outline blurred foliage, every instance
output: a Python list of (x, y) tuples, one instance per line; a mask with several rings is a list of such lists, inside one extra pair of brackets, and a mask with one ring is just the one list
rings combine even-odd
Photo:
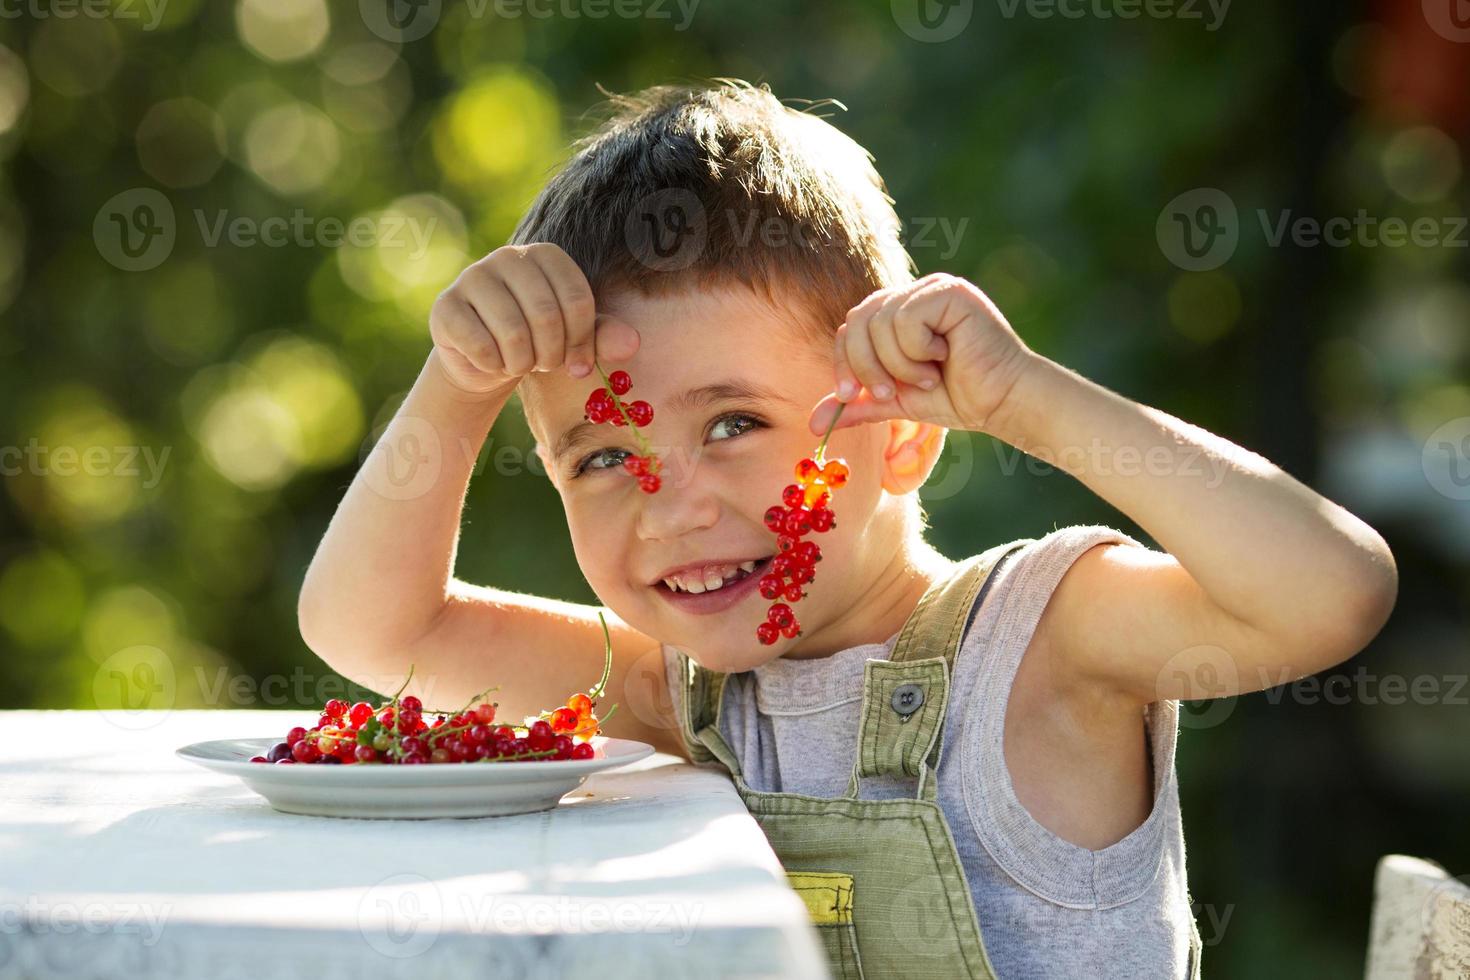
[[(973, 277), (1035, 348), (1108, 386), (1257, 450), (1386, 532), (1402, 570), (1400, 605), (1370, 650), (1334, 674), (1415, 677), (1439, 681), (1441, 696), (1422, 704), (1360, 694), (1340, 703), (1262, 694), (1188, 710), (1179, 761), (1192, 882), (1212, 976), (1350, 976), (1361, 971), (1375, 858), (1403, 850), (1470, 872), (1470, 843), (1456, 830), (1470, 803), (1465, 677), (1470, 521), (1459, 457), (1436, 462), (1436, 429), (1470, 415), (1470, 296), (1464, 246), (1274, 246), (1255, 215), (1463, 217), (1470, 45), (1430, 29), (1417, 3), (1239, 5), (1213, 31), (1201, 19), (1031, 16), (1025, 6), (975, 4), (969, 27), (947, 43), (922, 43), (899, 28), (890, 3), (633, 3), (594, 20), (592, 1), (545, 4), (449, 4), (426, 36), (399, 44), (372, 30), (357, 4), (310, 0), (168, 1), (153, 24), (150, 6), (118, 2), (109, 16), (56, 16), (44, 3), (0, 21), (0, 416), (7, 420), (0, 527), (0, 703), (10, 707), (96, 706), (100, 667), (123, 658), (140, 670), (166, 650), (180, 705), (221, 703), (205, 677), (329, 672), (298, 641), (293, 608), (303, 571), (344, 486), (423, 362), (428, 305), (465, 264), (501, 243), (605, 87), (614, 90), (719, 74), (769, 82), (780, 97), (837, 98), (850, 109), (833, 120), (872, 150), (898, 204), (919, 266)], [(1065, 524), (1097, 521), (1144, 533), (1077, 484), (987, 439), (960, 434), (926, 494), (937, 545), (955, 557)], [(471, 486), (459, 566), (468, 580), (588, 602), (554, 492), (538, 475), (489, 472)], [(1174, 196), (1196, 187), (1222, 188), (1240, 209), (1240, 247), (1219, 269), (1187, 272), (1167, 260), (1155, 222)], [(173, 242), (157, 262), (105, 245), (119, 201), (149, 204), (144, 223), (172, 214)], [(425, 230), (422, 242), (329, 234), (355, 220)], [(532, 444), (522, 418), (500, 418), (481, 458)], [(266, 218), (311, 229), (267, 240)]]

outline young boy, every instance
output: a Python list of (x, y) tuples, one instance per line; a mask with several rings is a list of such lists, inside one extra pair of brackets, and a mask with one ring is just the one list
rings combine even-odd
[[(307, 644), (342, 674), (382, 689), (415, 665), (412, 691), (443, 705), (499, 682), (504, 713), (516, 717), (555, 703), (601, 671), (599, 608), (466, 584), (453, 576), (462, 501), (477, 451), (498, 414), (518, 391), (546, 473), (562, 499), (577, 560), (610, 623), (614, 659), (610, 699), (633, 703), (606, 730), (725, 767), (809, 900), (838, 976), (1177, 977), (1198, 974), (1200, 942), (1189, 907), (1173, 760), (1178, 701), (1251, 692), (1334, 666), (1363, 648), (1386, 620), (1398, 588), (1392, 554), (1372, 528), (1254, 454), (1171, 416), (1114, 394), (1029, 350), (976, 285), (942, 273), (914, 280), (893, 209), (865, 151), (817, 116), (784, 107), (767, 89), (728, 81), (705, 88), (661, 88), (614, 101), (615, 114), (547, 185), (507, 245), (468, 267), (432, 308), (433, 349), (414, 386), (333, 518), (303, 585), (299, 624)], [(925, 542), (918, 495), (951, 428), (986, 433), (1058, 465), (1147, 529), (1163, 552), (1106, 527), (1068, 527), (954, 563)], [(823, 560), (796, 609), (803, 632), (765, 646), (754, 635), (769, 603), (751, 585), (777, 547), (762, 518), (826, 430), (840, 400), (846, 404), (826, 449), (852, 472), (832, 502), (838, 525), (820, 538)], [(593, 352), (607, 372), (624, 367), (656, 416), (644, 432), (664, 462), (663, 487), (649, 494), (619, 464), (635, 450), (628, 429), (584, 422), (584, 401), (599, 383)], [(666, 683), (674, 714), (654, 711), (636, 685), (653, 670)], [(408, 485), (385, 480), (385, 465), (412, 455), (420, 467)]]

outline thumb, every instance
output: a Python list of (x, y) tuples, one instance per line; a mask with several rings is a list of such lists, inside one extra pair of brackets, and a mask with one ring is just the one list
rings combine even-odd
[(875, 400), (864, 387), (853, 400), (843, 403), (834, 392), (823, 397), (814, 408), (809, 420), (809, 429), (817, 436), (823, 435), (840, 407), (841, 413), (837, 420), (834, 431), (860, 424), (882, 421), (904, 417), (894, 411), (898, 407), (893, 401), (885, 402)]
[(608, 314), (598, 314), (594, 330), (594, 342), (596, 358), (601, 362), (614, 361), (625, 361), (634, 356), (641, 344), (641, 336), (631, 324)]

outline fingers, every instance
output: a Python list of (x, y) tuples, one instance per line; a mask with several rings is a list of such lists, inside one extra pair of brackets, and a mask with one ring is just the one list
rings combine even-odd
[(930, 306), (944, 300), (925, 283), (916, 291), (909, 287), (880, 290), (850, 311), (846, 322), (837, 331), (835, 366), (838, 395), (847, 400), (857, 393), (844, 388), (844, 382), (855, 381), (881, 402), (895, 397), (900, 383), (931, 391), (943, 384), (943, 375), (935, 363), (948, 355), (948, 343), (930, 327)]
[[(582, 270), (561, 248), (551, 245), (533, 245), (528, 247), (527, 254), (545, 276), (559, 304), (564, 331), (565, 362), (570, 375), (576, 379), (592, 374), (594, 354), (595, 302), (592, 290)], [(538, 347), (538, 365), (541, 352)]]
[[(505, 262), (506, 269), (503, 282), (518, 304), (522, 321), (530, 327), (530, 348), (527, 352), (531, 365), (518, 373), (528, 373), (533, 370), (548, 371), (564, 364), (566, 327), (558, 298), (545, 272), (532, 256), (533, 245), (509, 250)], [(508, 365), (523, 363), (518, 349), (512, 362), (510, 352), (504, 352)]]
[(596, 314), (595, 344), (597, 360), (602, 363), (626, 361), (635, 355), (641, 344), (641, 338), (637, 331), (627, 322), (607, 314)]
[(844, 337), (845, 359), (855, 379), (880, 399), (891, 397), (897, 389), (895, 383), (880, 361), (869, 331), (868, 326), (873, 316), (887, 299), (890, 291), (878, 291), (848, 313)]
[(843, 402), (834, 394), (828, 394), (818, 402), (809, 418), (809, 429), (815, 435), (820, 436), (826, 433), (835, 413), (841, 406), (842, 413), (833, 429), (838, 430), (852, 426), (895, 418), (895, 404), (891, 401), (880, 401), (874, 398), (870, 392), (864, 391), (852, 400)]
[(500, 375), (506, 372), (497, 345), (481, 317), (467, 302), (448, 290), (437, 298), (430, 315), (430, 334), (436, 346), (444, 350), (456, 367), (465, 362), (475, 370), (491, 375)]
[[(902, 339), (896, 322), (899, 312), (908, 297), (899, 295), (890, 297), (869, 322), (869, 332), (880, 361), (892, 376), (900, 381), (929, 390), (937, 386), (943, 377), (924, 355), (928, 348), (927, 337), (922, 341), (917, 354), (911, 353), (905, 348), (903, 341), (908, 340), (912, 345), (914, 330), (904, 329)], [(925, 329), (920, 322), (919, 329)], [(915, 322), (910, 317), (908, 323)]]
[(848, 328), (845, 323), (837, 328), (835, 343), (835, 368), (836, 382), (835, 391), (841, 399), (846, 400), (856, 395), (861, 385), (851, 369), (846, 349), (846, 335)]
[(518, 301), (504, 282), (497, 277), (481, 273), (475, 278), (466, 294), (470, 304), (493, 339), (507, 375), (521, 376), (528, 373), (535, 367), (535, 352), (530, 325), (526, 321)]

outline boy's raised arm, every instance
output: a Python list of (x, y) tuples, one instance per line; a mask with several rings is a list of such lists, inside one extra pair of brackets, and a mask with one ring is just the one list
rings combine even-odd
[[(453, 577), (464, 496), (482, 443), (522, 377), (534, 370), (566, 370), (574, 379), (592, 376), (594, 339), (599, 357), (616, 361), (633, 355), (639, 342), (632, 327), (612, 320), (594, 334), (594, 296), (580, 269), (555, 245), (503, 247), (466, 269), (436, 302), (429, 323), (435, 346), (407, 397), (346, 492), (307, 571), (298, 603), (299, 628), (307, 645), (342, 674), (377, 691), (395, 690), (414, 665), (409, 691), (434, 707), (450, 707), (499, 682), (503, 718), (533, 713), (596, 681), (603, 665), (603, 633), (594, 607), (471, 585)], [(631, 675), (661, 671), (658, 643), (607, 613), (615, 660), (608, 688), (615, 700), (623, 699)], [(667, 726), (643, 713), (624, 710), (608, 726), (613, 734), (654, 742), (659, 748), (675, 748)]]

